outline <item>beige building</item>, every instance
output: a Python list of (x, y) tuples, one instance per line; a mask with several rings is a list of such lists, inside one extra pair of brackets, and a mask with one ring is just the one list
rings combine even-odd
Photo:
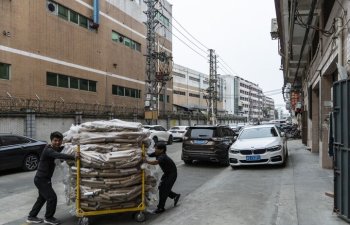
[[(209, 86), (209, 75), (175, 64), (173, 68), (173, 102), (175, 111), (200, 111), (206, 114), (208, 107), (207, 90)], [(218, 80), (218, 114), (223, 113), (223, 81), (220, 77)]]
[[(143, 23), (146, 19), (145, 13), (146, 7), (144, 2), (140, 0), (131, 1), (127, 0), (116, 1), (110, 0), (99, 0), (99, 21), (98, 25), (93, 22), (94, 9), (91, 0), (59, 0), (53, 1), (43, 0), (9, 1), (1, 1), (0, 8), (0, 26), (1, 30), (0, 41), (0, 97), (24, 98), (57, 100), (67, 102), (92, 103), (97, 104), (144, 108), (145, 84), (146, 27)], [(156, 17), (164, 26), (156, 30), (160, 34), (157, 39), (158, 49), (171, 53), (172, 49), (170, 17), (171, 5), (166, 2), (161, 2), (166, 5), (158, 4), (159, 12)], [(167, 84), (166, 94), (168, 100), (161, 106), (167, 110), (172, 110), (172, 82)]]

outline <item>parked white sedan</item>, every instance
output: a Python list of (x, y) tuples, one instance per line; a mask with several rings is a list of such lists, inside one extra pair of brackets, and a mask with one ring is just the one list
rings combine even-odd
[(169, 132), (163, 127), (160, 125), (144, 125), (143, 127), (146, 129), (150, 130), (151, 133), (150, 138), (152, 138), (154, 141), (156, 143), (160, 141), (165, 142), (170, 145), (173, 141), (173, 135)]
[(279, 130), (275, 125), (261, 125), (248, 127), (243, 128), (234, 144), (230, 147), (229, 156), (230, 164), (232, 168), (243, 165), (275, 164), (285, 165), (287, 161), (288, 153), (287, 146), (287, 142), (284, 133)]
[(178, 140), (182, 141), (187, 130), (188, 130), (188, 126), (174, 126), (169, 129), (169, 132), (172, 133), (173, 137), (173, 140)]

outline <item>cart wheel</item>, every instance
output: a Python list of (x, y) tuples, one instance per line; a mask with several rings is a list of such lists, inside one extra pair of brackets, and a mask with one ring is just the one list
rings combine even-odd
[(144, 222), (146, 218), (145, 219), (145, 214), (144, 213), (140, 211), (141, 212), (136, 213), (134, 217), (134, 219), (138, 222)]
[(87, 217), (81, 217), (83, 218), (79, 218), (78, 223), (78, 225), (89, 225), (89, 218)]

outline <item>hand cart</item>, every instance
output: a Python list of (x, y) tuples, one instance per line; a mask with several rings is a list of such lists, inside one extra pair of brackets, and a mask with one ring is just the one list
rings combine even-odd
[[(81, 201), (80, 194), (81, 196), (80, 187), (80, 176), (81, 162), (79, 157), (76, 161), (77, 165), (76, 186), (76, 216), (79, 217), (78, 224), (79, 225), (89, 225), (89, 216), (93, 216), (111, 214), (127, 212), (135, 212), (134, 219), (138, 222), (142, 222), (146, 220), (145, 215), (144, 210), (145, 212), (145, 173), (144, 169), (141, 169), (141, 175), (142, 179), (141, 184), (142, 185), (141, 190), (141, 200), (140, 204), (136, 207), (132, 208), (110, 209), (106, 210), (86, 211), (84, 211), (81, 207)], [(145, 155), (145, 148), (143, 144), (142, 146), (142, 159), (144, 159)], [(80, 155), (80, 145), (78, 145), (77, 150), (77, 151)]]

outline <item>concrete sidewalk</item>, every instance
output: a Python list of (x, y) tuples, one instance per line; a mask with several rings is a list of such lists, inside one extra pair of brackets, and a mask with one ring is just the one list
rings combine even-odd
[[(318, 154), (311, 153), (301, 144), (300, 140), (294, 140), (288, 142), (289, 150), (289, 159), (287, 167), (280, 169), (281, 177), (275, 180), (281, 185), (277, 190), (270, 190), (261, 188), (264, 184), (261, 176), (261, 182), (252, 183), (254, 186), (247, 181), (246, 186), (246, 191), (238, 186), (243, 184), (238, 183), (241, 176), (236, 175), (240, 173), (249, 173), (251, 177), (258, 173), (259, 168), (253, 170), (251, 169), (225, 170), (212, 180), (181, 201), (181, 205), (168, 211), (161, 215), (149, 224), (176, 225), (203, 225), (208, 224), (233, 225), (253, 224), (302, 225), (336, 225), (348, 224), (332, 213), (333, 205), (333, 198), (325, 196), (325, 191), (333, 191), (333, 171), (320, 168), (318, 160)], [(245, 194), (245, 200), (241, 195), (243, 190)], [(268, 197), (264, 196), (265, 193), (271, 192)], [(263, 196), (264, 201), (261, 201), (258, 196)], [(252, 197), (247, 199), (247, 195)], [(254, 194), (257, 194), (254, 200)]]

